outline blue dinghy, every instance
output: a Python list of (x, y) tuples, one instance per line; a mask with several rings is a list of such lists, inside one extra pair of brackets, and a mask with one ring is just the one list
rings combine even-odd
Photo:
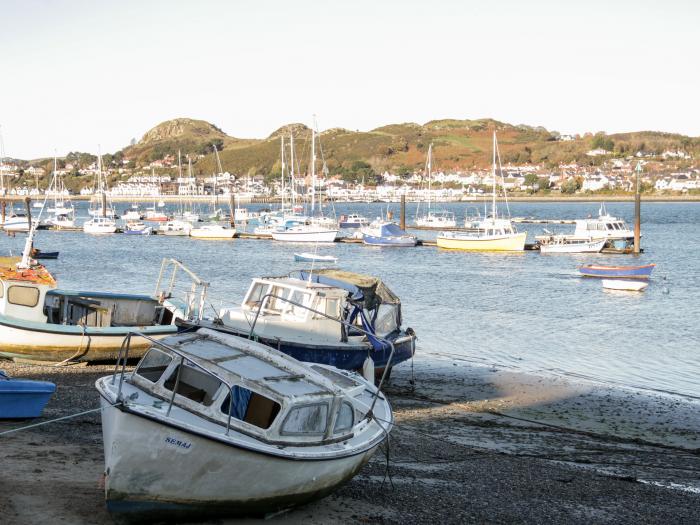
[(0, 419), (14, 419), (35, 418), (40, 416), (45, 406), (56, 389), (55, 384), (50, 382), (42, 381), (19, 379), (11, 379), (0, 369)]
[(588, 265), (582, 266), (578, 268), (579, 272), (584, 276), (591, 277), (614, 278), (633, 279), (649, 279), (656, 264), (650, 264), (641, 266), (614, 266)]

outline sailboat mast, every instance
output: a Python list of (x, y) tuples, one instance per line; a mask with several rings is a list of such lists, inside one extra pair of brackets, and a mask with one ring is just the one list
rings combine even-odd
[(296, 204), (296, 192), (295, 188), (294, 167), (294, 147), (293, 134), (290, 133), (290, 156), (291, 166), (290, 170), (291, 190), (291, 197), (292, 209)]
[(492, 164), (492, 177), (493, 181), (492, 200), (492, 216), (495, 222), (496, 216), (496, 155), (496, 133), (494, 129), (493, 136), (493, 141)]
[(429, 146), (427, 164), (428, 162), (428, 213), (430, 212), (431, 204), (431, 190), (432, 168), (432, 142)]
[(316, 159), (315, 148), (315, 130), (312, 128), (311, 162), (312, 187), (311, 206), (311, 215), (313, 215), (315, 207), (315, 190), (316, 186), (315, 177), (315, 163)]
[(281, 135), (281, 192), (281, 208), (284, 209), (284, 203), (285, 181), (285, 160), (284, 137), (285, 136)]

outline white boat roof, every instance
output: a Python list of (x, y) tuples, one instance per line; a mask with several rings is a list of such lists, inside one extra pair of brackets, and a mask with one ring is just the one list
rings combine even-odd
[[(268, 277), (254, 278), (253, 281), (258, 282), (268, 282), (295, 287), (302, 287), (306, 289), (335, 289), (342, 290), (345, 295), (348, 292), (340, 288), (329, 285), (316, 282), (309, 282), (309, 281), (287, 276), (282, 277)], [(302, 255), (309, 255), (307, 254), (299, 254)]]
[(306, 396), (312, 397), (342, 394), (343, 390), (310, 366), (297, 361), (278, 351), (254, 341), (208, 329), (203, 328), (196, 332), (174, 335), (161, 341), (164, 345), (173, 347), (184, 355), (188, 359), (227, 383), (254, 384), (255, 390), (273, 399)]

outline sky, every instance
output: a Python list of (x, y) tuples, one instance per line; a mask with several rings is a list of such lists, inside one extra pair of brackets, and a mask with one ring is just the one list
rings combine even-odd
[(264, 138), (284, 124), (297, 121), (310, 125), (315, 113), (320, 130), (335, 127), (366, 131), (385, 124), (451, 118), (493, 118), (513, 124), (527, 124), (567, 133), (655, 130), (700, 136), (700, 39), (696, 33), (700, 18), (700, 2), (688, 0), (645, 1), (446, 0), (246, 1), (131, 1), (90, 1), (0, 0), (0, 127), (6, 156), (27, 159), (65, 154), (70, 151), (115, 152), (165, 119), (185, 117), (207, 120), (237, 138)]

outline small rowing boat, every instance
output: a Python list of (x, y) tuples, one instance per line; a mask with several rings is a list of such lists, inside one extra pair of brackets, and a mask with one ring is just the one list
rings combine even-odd
[(54, 384), (50, 382), (24, 379), (11, 379), (0, 369), (0, 419), (19, 419), (39, 417), (56, 388)]
[(337, 263), (338, 258), (333, 256), (327, 255), (320, 255), (309, 252), (304, 252), (302, 253), (294, 253), (295, 261), (300, 262), (316, 262)]
[(579, 272), (584, 276), (589, 277), (612, 278), (633, 279), (649, 279), (656, 264), (650, 264), (639, 266), (613, 266), (591, 265), (585, 265), (578, 268)]
[(614, 280), (602, 279), (602, 285), (604, 289), (641, 292), (645, 290), (648, 286), (647, 282), (640, 281), (620, 280)]

